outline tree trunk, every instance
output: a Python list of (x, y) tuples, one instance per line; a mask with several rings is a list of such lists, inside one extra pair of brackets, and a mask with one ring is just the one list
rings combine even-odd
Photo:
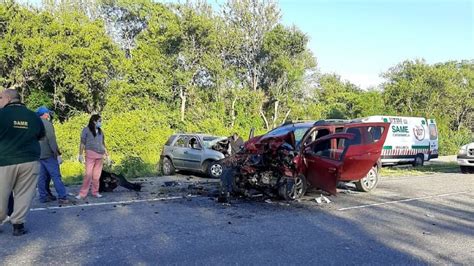
[(255, 92), (257, 89), (258, 84), (257, 80), (257, 77), (256, 70), (254, 67), (252, 74), (252, 88)]
[(231, 106), (231, 128), (233, 128), (235, 123), (236, 118), (235, 113), (235, 106), (237, 99), (237, 97), (233, 99)]
[(181, 121), (184, 122), (185, 115), (186, 101), (186, 95), (184, 89), (185, 88), (180, 88), (180, 96), (179, 94), (181, 101)]
[(273, 117), (272, 128), (275, 128), (277, 119), (278, 119), (278, 112), (279, 102), (277, 99), (274, 103), (274, 113)]
[(261, 115), (263, 119), (267, 130), (270, 130), (268, 120), (267, 120), (263, 111), (264, 110), (260, 110), (260, 115)]
[(291, 109), (289, 109), (285, 115), (284, 119), (283, 119), (282, 123), (285, 123), (291, 111)]

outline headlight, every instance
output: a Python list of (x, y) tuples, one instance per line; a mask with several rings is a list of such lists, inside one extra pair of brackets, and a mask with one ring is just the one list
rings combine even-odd
[(466, 146), (462, 146), (459, 151), (458, 154), (459, 155), (467, 155), (467, 144)]

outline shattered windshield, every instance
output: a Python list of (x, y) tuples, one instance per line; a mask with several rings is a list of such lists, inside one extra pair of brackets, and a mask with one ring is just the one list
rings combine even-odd
[(227, 139), (226, 137), (207, 136), (206, 136), (202, 138), (203, 142), (205, 148), (211, 149), (213, 145), (214, 145), (218, 142)]
[(293, 131), (297, 147), (306, 132), (311, 128), (311, 125), (296, 125), (298, 126), (292, 125), (288, 125), (290, 126), (283, 126), (275, 129), (266, 134), (265, 137), (270, 137), (281, 136)]

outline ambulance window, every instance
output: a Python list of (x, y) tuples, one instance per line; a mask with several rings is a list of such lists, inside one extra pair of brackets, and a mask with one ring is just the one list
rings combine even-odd
[(438, 139), (438, 134), (436, 124), (430, 124), (429, 127), (430, 136), (430, 140), (434, 140)]
[(368, 143), (373, 143), (379, 141), (381, 137), (384, 129), (383, 127), (368, 127), (369, 136), (370, 134), (369, 140), (370, 138), (373, 140)]

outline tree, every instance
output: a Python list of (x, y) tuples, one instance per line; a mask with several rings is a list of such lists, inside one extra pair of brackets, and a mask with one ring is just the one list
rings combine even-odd
[(363, 91), (355, 85), (346, 81), (345, 82), (341, 81), (341, 77), (335, 74), (323, 74), (319, 80), (319, 88), (315, 91), (317, 101), (324, 107), (326, 116), (328, 118), (341, 119), (358, 118), (362, 111), (360, 104), (360, 96)]
[(317, 65), (315, 61), (307, 47), (308, 37), (295, 27), (287, 28), (279, 24), (272, 30), (265, 35), (261, 55), (265, 64), (263, 65), (261, 79), (260, 83), (262, 88), (267, 94), (269, 98), (269, 103), (273, 105), (272, 127), (276, 126), (279, 115), (279, 107), (282, 102), (287, 109), (283, 121), (288, 117), (291, 111), (287, 103), (293, 99), (299, 99), (303, 98), (303, 83), (305, 80), (305, 74)]
[(100, 11), (102, 17), (106, 23), (107, 32), (120, 47), (124, 51), (127, 58), (132, 58), (132, 49), (136, 48), (136, 38), (142, 31), (146, 29), (148, 25), (147, 22), (150, 16), (150, 9), (153, 3), (149, 0), (102, 0), (100, 4)]
[(473, 112), (474, 84), (473, 86), (474, 65), (473, 61), (453, 62), (431, 65), (426, 64), (422, 59), (416, 61), (405, 61), (391, 69), (383, 75), (388, 80), (383, 84), (385, 101), (387, 105), (392, 107), (395, 112), (400, 114), (422, 116), (435, 116), (447, 118), (452, 130), (459, 130), (468, 123)]
[(52, 99), (51, 103), (63, 119), (71, 112), (84, 111), (91, 112), (100, 111), (105, 104), (105, 96), (107, 92), (108, 85), (115, 75), (118, 56), (116, 48), (106, 35), (101, 21), (91, 21), (85, 14), (71, 10), (53, 15), (46, 11), (32, 10), (13, 4), (0, 7), (0, 16), (6, 23), (0, 42), (0, 64), (1, 82), (4, 87), (18, 89), (24, 98), (35, 95), (39, 98)]
[(224, 56), (227, 61), (239, 68), (241, 77), (252, 90), (257, 90), (260, 86), (259, 82), (261, 78), (262, 70), (264, 62), (262, 61), (261, 52), (264, 40), (265, 34), (273, 29), (278, 23), (280, 19), (280, 11), (275, 1), (269, 0), (260, 1), (254, 0), (230, 0), (222, 6), (222, 18), (226, 26), (227, 52)]

